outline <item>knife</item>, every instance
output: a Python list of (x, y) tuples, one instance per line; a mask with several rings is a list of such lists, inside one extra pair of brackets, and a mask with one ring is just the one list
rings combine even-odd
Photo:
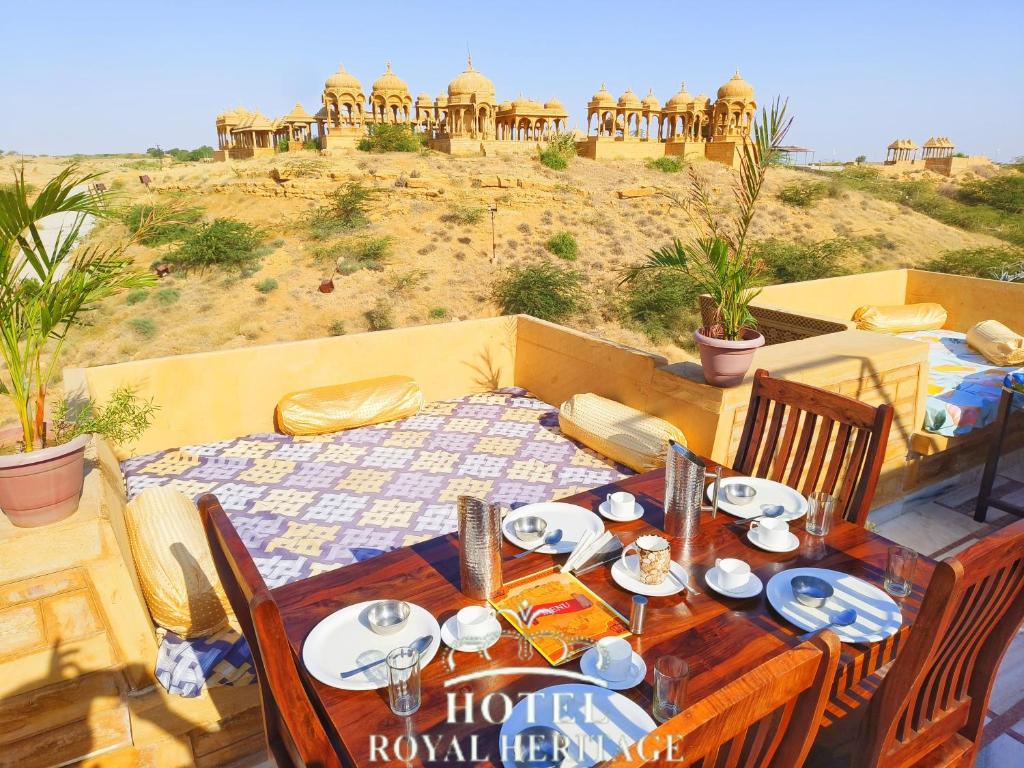
[[(346, 679), (369, 670), (384, 663), (387, 655), (377, 660), (348, 671), (339, 673), (342, 679)], [(430, 645), (433, 639), (431, 635), (421, 636), (410, 645), (421, 655), (423, 654)]]

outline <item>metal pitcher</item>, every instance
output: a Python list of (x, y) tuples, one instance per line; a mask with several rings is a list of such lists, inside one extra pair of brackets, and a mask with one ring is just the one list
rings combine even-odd
[(502, 590), (503, 584), (501, 550), (502, 540), (501, 525), (503, 508), (497, 504), (491, 504), (470, 496), (459, 496), (457, 502), (461, 591), (468, 597), (479, 600), (486, 600), (496, 595)]
[(678, 443), (671, 442), (666, 456), (664, 510), (665, 516), (665, 529), (668, 536), (691, 539), (698, 535), (700, 528), (700, 517), (706, 469), (704, 462), (694, 453)]

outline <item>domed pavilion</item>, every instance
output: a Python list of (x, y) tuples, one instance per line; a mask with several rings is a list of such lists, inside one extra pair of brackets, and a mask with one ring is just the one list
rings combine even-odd
[(474, 69), (471, 56), (467, 59), (467, 68), (450, 82), (447, 91), (447, 115), (444, 133), (448, 139), (493, 139), (495, 135), (495, 120), (497, 108), (495, 89), (492, 81)]
[(386, 72), (373, 82), (369, 101), (371, 109), (371, 122), (386, 124), (408, 124), (412, 122), (413, 112), (412, 108), (413, 102), (407, 84), (393, 72), (389, 61), (386, 65)]

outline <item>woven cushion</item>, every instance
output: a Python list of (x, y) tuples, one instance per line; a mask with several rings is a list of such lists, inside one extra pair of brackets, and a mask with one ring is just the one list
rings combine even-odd
[(276, 413), (278, 426), (283, 433), (293, 435), (320, 435), (400, 419), (416, 414), (423, 405), (423, 395), (417, 383), (408, 377), (389, 376), (379, 378), (306, 390), (286, 395), (278, 404)]
[(938, 329), (943, 327), (947, 318), (946, 310), (938, 303), (920, 303), (915, 304), (884, 306), (866, 305), (857, 309), (852, 318), (858, 329), (891, 334)]
[(1000, 366), (1013, 366), (1024, 365), (1024, 338), (996, 320), (987, 320), (978, 323), (969, 329), (966, 335), (967, 344), (985, 357), (988, 361)]
[(155, 486), (142, 491), (126, 506), (125, 521), (131, 549), (143, 594), (155, 623), (183, 637), (204, 636), (218, 631), (226, 627), (229, 604), (220, 584), (197, 509), (191, 500), (180, 492), (167, 487)]
[(612, 400), (589, 393), (575, 395), (561, 405), (559, 415), (559, 424), (563, 433), (606, 457), (639, 472), (664, 466), (669, 439), (685, 445), (686, 441), (682, 431), (668, 422)]

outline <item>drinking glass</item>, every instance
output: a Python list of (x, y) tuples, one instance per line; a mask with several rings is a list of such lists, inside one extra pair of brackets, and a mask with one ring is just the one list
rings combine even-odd
[(896, 545), (888, 547), (888, 559), (884, 581), (884, 590), (894, 597), (906, 597), (911, 593), (913, 584), (912, 580), (918, 557), (918, 553), (910, 548)]
[(815, 491), (808, 496), (808, 507), (806, 517), (806, 531), (815, 536), (825, 536), (829, 532), (834, 511), (836, 499), (831, 494), (821, 491)]
[(390, 707), (393, 713), (400, 716), (407, 716), (416, 712), (421, 704), (421, 677), (418, 651), (414, 647), (404, 646), (391, 651), (386, 658), (389, 676), (388, 694)]
[(688, 663), (679, 657), (667, 655), (657, 658), (654, 667), (654, 692), (653, 713), (654, 719), (660, 722), (665, 722), (680, 713), (683, 709), (689, 673)]

